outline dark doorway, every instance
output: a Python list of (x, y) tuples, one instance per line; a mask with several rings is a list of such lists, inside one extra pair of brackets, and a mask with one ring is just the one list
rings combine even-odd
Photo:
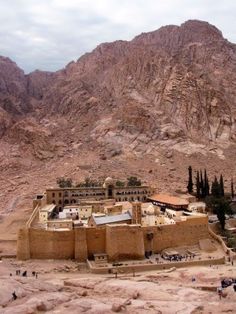
[(113, 196), (113, 186), (108, 186), (108, 198), (112, 198)]

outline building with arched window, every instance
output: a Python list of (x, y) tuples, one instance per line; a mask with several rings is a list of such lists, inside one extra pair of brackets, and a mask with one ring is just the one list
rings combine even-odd
[(130, 201), (130, 202), (137, 201), (145, 202), (155, 191), (154, 189), (149, 186), (145, 185), (137, 186), (126, 186), (120, 187), (116, 186), (112, 178), (106, 178), (102, 187), (92, 187), (52, 188), (46, 190), (46, 198), (47, 204), (56, 204), (58, 211), (62, 210), (64, 206), (69, 205), (80, 204), (81, 201), (86, 200), (93, 200), (98, 201), (108, 199), (112, 199), (117, 202)]

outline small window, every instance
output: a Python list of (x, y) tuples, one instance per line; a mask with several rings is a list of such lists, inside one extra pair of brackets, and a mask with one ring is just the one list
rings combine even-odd
[(55, 193), (53, 191), (52, 196), (53, 197), (55, 197)]

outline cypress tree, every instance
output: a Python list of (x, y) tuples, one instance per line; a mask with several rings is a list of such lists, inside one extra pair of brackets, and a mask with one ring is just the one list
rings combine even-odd
[(220, 223), (222, 230), (226, 229), (225, 228), (225, 224), (226, 216), (225, 217), (226, 211), (229, 205), (228, 204), (223, 198), (219, 198), (215, 204), (215, 211), (217, 215), (217, 217)]
[(220, 196), (224, 197), (224, 182), (222, 174), (220, 176)]
[(217, 178), (215, 175), (214, 181), (212, 183), (211, 192), (212, 196), (217, 197), (217, 198), (221, 195), (220, 190), (220, 186), (218, 182)]
[(234, 197), (234, 185), (233, 178), (231, 178), (231, 194), (232, 200)]
[(196, 182), (196, 194), (197, 198), (200, 198), (200, 182), (199, 175), (199, 171), (197, 171)]
[(203, 181), (202, 170), (200, 170), (200, 196), (202, 197), (206, 196), (204, 194), (204, 185)]
[(188, 180), (187, 190), (188, 188), (188, 193), (190, 193), (190, 195), (193, 191), (193, 187), (192, 172), (192, 168), (190, 165), (188, 168), (189, 175)]
[(205, 168), (204, 173), (204, 182), (205, 196), (209, 196), (210, 192), (209, 194), (209, 183), (206, 170)]

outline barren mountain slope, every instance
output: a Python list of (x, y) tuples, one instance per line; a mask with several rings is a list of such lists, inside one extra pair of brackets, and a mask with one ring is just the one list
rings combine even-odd
[(26, 75), (13, 62), (6, 58), (0, 58), (0, 164), (2, 193), (0, 197), (2, 212), (8, 212), (17, 209), (26, 209), (34, 193), (43, 191), (46, 186), (55, 184), (55, 178), (60, 175), (70, 176), (77, 180), (86, 176), (102, 177), (108, 175), (125, 178), (133, 173), (158, 186), (160, 190), (185, 188), (186, 168), (190, 163), (195, 167), (206, 167), (211, 175), (223, 172), (228, 179), (236, 175), (236, 170), (234, 166), (236, 147), (236, 46), (223, 38), (221, 32), (207, 22), (189, 21), (179, 26), (167, 26), (153, 32), (139, 35), (130, 42), (123, 41), (101, 44), (92, 52), (84, 55), (76, 62), (72, 62), (64, 69), (55, 73), (36, 72)]

